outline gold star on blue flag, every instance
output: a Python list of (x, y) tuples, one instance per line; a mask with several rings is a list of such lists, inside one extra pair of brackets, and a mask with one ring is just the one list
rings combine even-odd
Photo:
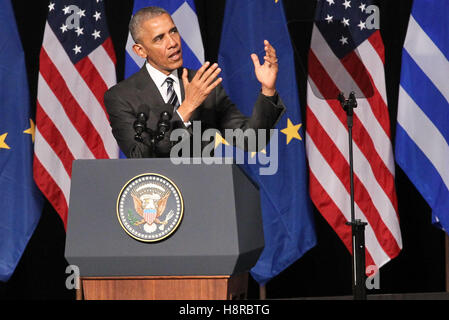
[(285, 143), (289, 144), (291, 140), (295, 138), (295, 139), (302, 140), (302, 138), (299, 133), (299, 130), (302, 125), (301, 123), (294, 125), (293, 124), (290, 119), (287, 119), (287, 128), (281, 130), (281, 132), (285, 134), (287, 137), (287, 142)]
[(0, 237), (0, 281), (8, 281), (13, 273), (40, 218), (43, 202), (42, 196), (34, 183), (32, 167), (33, 161), (33, 148), (34, 122), (30, 123), (30, 108), (27, 77), (23, 50), (10, 0), (0, 1), (0, 19), (1, 23), (0, 34), (0, 79), (8, 79), (0, 82), (1, 115), (0, 120), (0, 190), (0, 224), (1, 228)]

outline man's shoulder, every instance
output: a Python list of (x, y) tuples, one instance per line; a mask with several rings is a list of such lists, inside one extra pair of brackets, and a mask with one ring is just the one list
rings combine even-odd
[(139, 70), (126, 79), (123, 80), (119, 82), (110, 88), (106, 91), (105, 95), (111, 95), (118, 94), (124, 92), (129, 92), (130, 90), (137, 89), (139, 84), (140, 81), (141, 83), (141, 74), (142, 70)]

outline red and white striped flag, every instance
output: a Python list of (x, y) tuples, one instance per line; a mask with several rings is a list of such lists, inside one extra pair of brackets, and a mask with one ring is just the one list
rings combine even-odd
[(311, 48), (309, 52), (306, 146), (310, 172), (310, 194), (315, 205), (342, 240), (350, 252), (352, 252), (351, 227), (345, 224), (351, 220), (350, 203), (349, 146), (348, 140), (347, 115), (337, 99), (338, 93), (343, 90), (348, 97), (348, 87), (352, 87), (357, 94), (358, 107), (354, 111), (353, 141), (355, 205), (355, 218), (368, 223), (365, 230), (366, 252), (366, 266), (374, 265), (379, 268), (390, 260), (398, 255), (402, 247), (394, 179), (395, 171), (391, 141), (390, 126), (384, 75), (384, 49), (380, 32), (369, 24), (370, 16), (377, 8), (366, 1), (359, 6), (355, 5), (355, 1), (342, 1), (327, 0), (318, 2), (317, 13), (312, 35)]
[(111, 39), (108, 32), (103, 2), (99, 1), (73, 1), (50, 1), (48, 16), (40, 56), (40, 66), (37, 97), (34, 178), (37, 185), (61, 217), (66, 228), (69, 199), (72, 163), (74, 159), (118, 158), (118, 146), (111, 132), (107, 113), (104, 106), (103, 95), (105, 91), (116, 83), (115, 65), (116, 59)]

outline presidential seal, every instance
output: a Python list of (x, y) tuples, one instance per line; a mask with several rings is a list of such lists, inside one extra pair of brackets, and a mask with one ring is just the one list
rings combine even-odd
[(181, 193), (175, 184), (170, 180), (162, 175), (151, 173), (146, 173), (133, 178), (123, 187), (118, 197), (117, 204), (117, 214), (120, 224), (127, 233), (132, 237), (137, 240), (145, 242), (156, 242), (166, 238), (176, 231), (183, 217), (183, 201)]

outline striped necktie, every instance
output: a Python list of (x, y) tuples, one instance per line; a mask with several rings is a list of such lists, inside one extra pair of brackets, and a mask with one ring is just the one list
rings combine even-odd
[(171, 78), (169, 76), (166, 80), (167, 86), (167, 91), (168, 103), (169, 103), (174, 106), (174, 111), (178, 108), (180, 104), (178, 98), (174, 89), (173, 84), (174, 80)]

